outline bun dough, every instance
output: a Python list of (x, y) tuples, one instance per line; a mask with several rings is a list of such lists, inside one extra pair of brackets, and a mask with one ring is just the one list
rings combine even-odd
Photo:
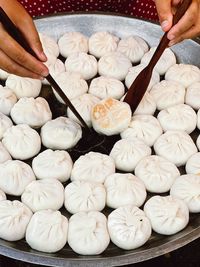
[(17, 160), (8, 160), (0, 165), (0, 178), (1, 176), (0, 183), (0, 188), (7, 194), (17, 196), (21, 196), (24, 191), (27, 185), (29, 184), (36, 179), (34, 174), (30, 166), (27, 164), (21, 161)]
[[(139, 74), (146, 66), (145, 64), (140, 64), (136, 66), (130, 67), (125, 78), (125, 84), (127, 88), (130, 88), (131, 85)], [(160, 82), (160, 76), (159, 74), (155, 69), (152, 74), (152, 76), (150, 82), (148, 86), (147, 91), (151, 90), (152, 86), (153, 86), (159, 82)]]
[(17, 241), (24, 238), (27, 226), (32, 216), (32, 213), (30, 209), (25, 205), (19, 201), (17, 200), (12, 201), (8, 200), (3, 200), (5, 201), (0, 201), (0, 226), (1, 224), (0, 231), (0, 238), (1, 238), (8, 241)]
[(17, 98), (13, 91), (7, 87), (4, 87), (0, 85), (0, 112), (6, 115), (9, 115), (12, 108), (17, 101)]
[(199, 151), (200, 149), (200, 135), (199, 135), (196, 141), (196, 144)]
[(157, 139), (162, 133), (163, 132), (159, 122), (156, 118), (150, 115), (134, 115), (129, 125), (129, 127), (120, 134), (122, 139), (128, 139), (137, 138), (143, 141), (146, 145), (150, 146), (154, 146), (153, 145)]
[(47, 122), (41, 129), (41, 135), (42, 143), (45, 147), (53, 149), (68, 149), (74, 147), (82, 137), (82, 131), (81, 126), (72, 120), (68, 118), (64, 117), (59, 117), (55, 119)]
[(28, 125), (22, 124), (14, 126), (13, 126), (8, 129), (5, 133), (3, 137), (2, 142), (12, 157), (15, 159), (25, 160), (31, 158), (37, 154), (39, 153), (41, 146), (41, 142), (39, 134), (33, 129), (31, 129)]
[(39, 80), (29, 78), (21, 77), (11, 74), (6, 81), (6, 86), (12, 90), (14, 92), (18, 99), (22, 98), (23, 97), (37, 97), (40, 93), (42, 85), (41, 81)]
[(185, 64), (176, 64), (171, 67), (170, 67), (166, 73), (165, 78), (167, 80), (177, 81), (177, 82), (181, 83), (184, 87), (188, 87), (192, 84), (196, 82), (200, 82), (200, 69), (197, 67), (193, 65)]
[(149, 49), (147, 44), (143, 39), (138, 36), (130, 36), (121, 40), (120, 39), (118, 46), (117, 51), (126, 55), (133, 63), (137, 63), (141, 60), (143, 56), (148, 50)]
[(107, 219), (104, 214), (97, 211), (92, 211), (88, 212), (80, 212), (75, 214), (71, 217), (69, 221), (68, 240), (69, 246), (77, 253), (83, 255), (97, 255), (102, 253), (107, 247), (109, 245), (110, 239), (107, 228)]
[(93, 107), (91, 115), (91, 118), (93, 127), (97, 132), (102, 133), (108, 136), (116, 134), (118, 134), (127, 128), (131, 120), (131, 117), (132, 113), (130, 107), (127, 103), (116, 100), (112, 98), (108, 98), (101, 101)]
[(42, 180), (32, 181), (25, 189), (21, 197), (22, 202), (28, 206), (33, 212), (35, 212), (39, 210), (43, 210), (47, 209), (58, 210), (63, 206), (64, 200), (64, 188), (63, 186), (58, 180), (54, 179), (46, 179)]
[(65, 64), (66, 70), (68, 71), (80, 73), (82, 75), (83, 79), (88, 80), (93, 78), (97, 73), (97, 61), (95, 57), (91, 55), (89, 55), (83, 52), (78, 52), (80, 53), (75, 53), (71, 55), (66, 59)]
[(60, 150), (54, 151), (50, 149), (47, 149), (39, 154), (33, 159), (32, 163), (32, 167), (35, 174), (38, 179), (49, 179), (49, 178), (53, 179), (57, 179), (61, 182), (65, 182), (69, 179), (71, 172), (73, 163), (71, 158), (68, 152), (66, 151), (58, 151)]
[(122, 174), (124, 173), (116, 173), (107, 177), (104, 184), (106, 189), (107, 194), (107, 198), (106, 203), (108, 207), (114, 208), (118, 208), (122, 206), (129, 205), (133, 205), (139, 207), (143, 204), (145, 200), (147, 195), (145, 187), (143, 181), (138, 178), (132, 174), (130, 173)]
[(101, 99), (109, 98), (110, 97), (118, 100), (123, 96), (125, 92), (125, 88), (122, 82), (116, 79), (102, 76), (101, 76), (92, 80), (89, 88), (89, 93), (90, 93)]
[(2, 113), (0, 111), (0, 140), (2, 139), (4, 134), (7, 130), (8, 129), (13, 125), (13, 124), (10, 118)]
[(198, 83), (194, 83), (187, 88), (185, 98), (185, 103), (187, 104), (196, 110), (200, 109), (200, 101), (199, 103), (200, 95), (200, 82), (196, 82)]
[(116, 168), (119, 170), (128, 172), (132, 172), (135, 168), (138, 162), (143, 158), (147, 156), (151, 155), (151, 148), (148, 146), (142, 141), (136, 138), (132, 138), (131, 140), (126, 139), (122, 139), (116, 142), (112, 149), (110, 153), (110, 156), (114, 159)]
[(66, 58), (72, 54), (75, 53), (79, 52), (83, 52), (87, 53), (88, 51), (88, 38), (81, 33), (79, 32), (68, 32), (63, 35), (63, 37), (62, 35), (58, 41), (58, 44), (60, 52), (61, 55)]
[(58, 45), (54, 39), (47, 35), (43, 33), (39, 33), (40, 41), (41, 41), (44, 52), (47, 57), (47, 58), (51, 56), (53, 56), (57, 58), (59, 55), (59, 49)]
[(5, 81), (8, 77), (10, 74), (2, 69), (0, 69), (0, 79)]
[(177, 82), (173, 81), (168, 81), (164, 80), (159, 83), (155, 84), (152, 88), (150, 92), (150, 94), (153, 98), (156, 103), (158, 111), (163, 109), (168, 108), (175, 105), (182, 104), (184, 103), (185, 95), (185, 87), (181, 84)]
[(175, 165), (179, 167), (180, 166), (185, 165), (190, 156), (197, 152), (197, 149), (192, 139), (186, 132), (178, 131), (167, 131), (167, 132), (160, 136), (157, 140), (154, 145), (154, 149), (156, 154), (163, 157), (168, 160), (175, 164)]
[(157, 117), (164, 131), (173, 130), (186, 131), (189, 135), (196, 128), (197, 122), (197, 116), (195, 112), (190, 106), (184, 104), (180, 104), (165, 109), (165, 110), (160, 111)]
[(65, 245), (67, 241), (68, 229), (68, 222), (67, 218), (62, 215), (59, 211), (46, 210), (42, 210), (36, 212), (32, 217), (30, 222), (28, 225), (26, 233), (26, 241), (30, 247), (36, 250), (49, 253), (53, 253), (58, 251), (62, 249)]
[(11, 116), (13, 121), (17, 124), (27, 124), (31, 127), (34, 128), (38, 128), (40, 127), (52, 118), (52, 114), (48, 103), (44, 98), (40, 97), (39, 97), (35, 99), (33, 97), (29, 98), (24, 97), (26, 98), (21, 98), (13, 107), (11, 111)]
[(100, 211), (104, 209), (106, 200), (106, 192), (104, 186), (100, 183), (85, 181), (78, 181), (78, 180), (68, 184), (65, 189), (65, 208), (72, 214), (83, 211)]
[(151, 221), (152, 229), (156, 232), (160, 234), (167, 235), (171, 235), (176, 233), (180, 231), (186, 227), (189, 221), (189, 211), (187, 205), (181, 200), (172, 196), (167, 196), (163, 197), (159, 196), (152, 196), (146, 203), (144, 207), (144, 211), (146, 215), (150, 220)]
[(180, 199), (184, 201), (188, 207), (190, 212), (196, 213), (200, 212), (200, 177), (199, 175), (189, 174), (185, 174), (187, 175), (183, 175), (176, 179), (170, 191), (170, 195), (171, 195)]
[(134, 115), (153, 115), (155, 113), (156, 109), (156, 104), (152, 96), (147, 92), (146, 92), (138, 106), (134, 113)]
[(111, 212), (108, 217), (108, 228), (111, 240), (115, 245), (121, 248), (126, 250), (135, 249), (141, 246), (147, 242), (151, 235), (151, 224), (148, 218), (146, 217), (144, 212), (140, 209), (132, 205), (127, 205), (119, 208)]
[[(62, 90), (65, 94), (70, 100), (80, 96), (81, 95), (85, 94), (88, 90), (88, 86), (87, 83), (82, 77), (79, 73), (75, 73), (67, 71), (68, 72), (64, 72), (57, 75), (56, 80), (56, 81), (61, 88)], [(52, 88), (56, 97), (58, 100), (60, 102), (64, 104), (66, 104), (65, 103), (55, 90)]]
[(144, 183), (147, 190), (148, 191), (154, 193), (164, 193), (169, 191), (172, 185), (176, 178), (180, 176), (180, 173), (177, 167), (171, 162), (159, 156), (155, 155), (151, 155), (142, 159), (137, 165), (135, 169), (135, 175), (141, 179)]
[(87, 181), (95, 182), (104, 183), (106, 177), (115, 172), (115, 165), (113, 160), (110, 156), (96, 152), (91, 152), (79, 157), (75, 162), (72, 171), (71, 176), (71, 180), (74, 181), (80, 180), (81, 181)]
[(6, 199), (6, 195), (0, 188), (0, 201), (6, 200), (7, 198)]
[(98, 71), (99, 75), (103, 76), (117, 79), (122, 81), (123, 80), (124, 80), (128, 72), (129, 68), (133, 67), (132, 66), (131, 62), (128, 57), (121, 53), (117, 52), (109, 52), (111, 53), (107, 53), (103, 56), (102, 56), (98, 62)]
[[(45, 62), (49, 70), (49, 72), (54, 79), (56, 79), (59, 74), (64, 72), (66, 71), (64, 63), (59, 59), (56, 58), (55, 61), (51, 62)], [(43, 84), (48, 85), (49, 85), (49, 83), (45, 78), (42, 82)]]
[(103, 56), (107, 53), (111, 52), (116, 51), (119, 38), (107, 32), (97, 32), (93, 34), (92, 35), (89, 39), (89, 53), (93, 55), (97, 58), (99, 58)]
[[(176, 59), (175, 55), (171, 49), (167, 48), (168, 49), (165, 49), (162, 55), (156, 65), (154, 69), (161, 75), (164, 75), (169, 68), (175, 64), (176, 64)], [(147, 65), (150, 61), (157, 48), (158, 47), (152, 47), (143, 57), (141, 61), (141, 63)]]
[(200, 152), (193, 154), (188, 160), (186, 164), (185, 169), (187, 174), (193, 174), (200, 175)]
[[(91, 94), (83, 94), (78, 97), (71, 100), (71, 101), (73, 105), (82, 117), (89, 127), (93, 126), (92, 125), (91, 118), (91, 114), (92, 108), (101, 100), (95, 96)], [(80, 121), (78, 119), (70, 109), (68, 106), (67, 111), (67, 116), (73, 120), (78, 123), (80, 123)]]
[(0, 143), (0, 163), (3, 163), (7, 161), (7, 160), (11, 160), (11, 157), (7, 150), (2, 143), (1, 141)]

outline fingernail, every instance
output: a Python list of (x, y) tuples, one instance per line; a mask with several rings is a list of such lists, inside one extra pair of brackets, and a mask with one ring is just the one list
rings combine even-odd
[(47, 70), (43, 70), (41, 73), (43, 77), (46, 77), (49, 73), (49, 71)]
[(166, 20), (162, 22), (161, 25), (162, 29), (165, 30), (169, 24), (170, 23)]
[(47, 59), (47, 58), (44, 52), (40, 52), (40, 57), (42, 61), (46, 61)]
[(167, 37), (169, 40), (173, 40), (175, 37), (176, 36), (172, 34), (168, 34)]

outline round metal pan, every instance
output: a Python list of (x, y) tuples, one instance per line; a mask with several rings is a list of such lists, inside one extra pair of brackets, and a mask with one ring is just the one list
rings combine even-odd
[[(199, 214), (191, 214), (189, 224), (184, 230), (173, 236), (166, 236), (153, 233), (149, 241), (141, 248), (129, 251), (125, 251), (118, 248), (111, 243), (107, 249), (103, 254), (96, 256), (80, 256), (73, 252), (67, 244), (60, 252), (53, 254), (42, 253), (31, 249), (25, 241), (21, 240), (17, 242), (8, 242), (0, 239), (0, 254), (13, 258), (41, 265), (54, 266), (85, 266), (83, 267), (92, 266), (98, 267), (109, 266), (119, 266), (144, 261), (161, 255), (179, 248), (200, 237), (200, 218)], [(88, 36), (97, 31), (108, 31), (121, 37), (132, 35), (138, 35), (142, 37), (152, 46), (157, 45), (162, 34), (159, 26), (155, 24), (145, 21), (123, 16), (108, 14), (98, 14), (94, 13), (80, 14), (75, 14), (69, 15), (62, 15), (43, 18), (35, 21), (38, 30), (47, 34), (57, 39), (64, 33), (68, 31), (79, 31)], [(188, 40), (178, 45), (173, 48), (179, 62), (194, 64), (200, 67), (200, 46), (197, 41)]]

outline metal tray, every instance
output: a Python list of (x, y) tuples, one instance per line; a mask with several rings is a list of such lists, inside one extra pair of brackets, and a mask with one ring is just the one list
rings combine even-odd
[[(67, 244), (60, 252), (54, 254), (50, 254), (39, 252), (32, 250), (24, 240), (16, 242), (8, 242), (0, 239), (0, 254), (16, 259), (41, 265), (54, 266), (94, 266), (98, 267), (109, 266), (119, 266), (144, 261), (164, 254), (179, 248), (200, 237), (200, 218), (199, 214), (191, 214), (189, 224), (184, 230), (173, 236), (166, 236), (153, 233), (150, 239), (145, 245), (138, 249), (127, 251), (118, 248), (111, 243), (107, 249), (103, 254), (96, 256), (80, 256), (73, 252)], [(158, 25), (142, 20), (112, 14), (86, 13), (76, 14), (75, 14), (54, 16), (38, 19), (35, 22), (39, 31), (47, 34), (57, 39), (66, 31), (79, 31), (88, 36), (97, 31), (108, 31), (120, 37), (132, 35), (138, 35), (142, 37), (152, 46), (157, 45), (162, 33)], [(179, 62), (194, 64), (200, 67), (200, 47), (198, 41), (187, 40), (173, 48)]]

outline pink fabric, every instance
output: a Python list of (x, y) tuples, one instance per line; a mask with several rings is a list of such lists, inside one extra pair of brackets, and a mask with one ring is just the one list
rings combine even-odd
[(98, 1), (92, 0), (19, 0), (30, 14), (32, 17), (53, 14), (60, 12), (64, 12), (87, 11), (93, 11), (114, 12), (124, 14), (131, 15), (142, 18), (152, 20), (158, 20), (158, 18), (154, 2), (153, 0), (96, 0)]

